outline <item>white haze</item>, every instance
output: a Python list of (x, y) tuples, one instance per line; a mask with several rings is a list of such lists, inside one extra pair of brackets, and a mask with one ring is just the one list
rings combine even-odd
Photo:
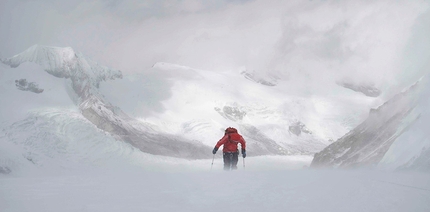
[[(10, 57), (35, 44), (65, 47), (69, 46), (101, 64), (129, 74), (142, 73), (147, 76), (153, 75), (151, 67), (159, 61), (208, 71), (237, 74), (244, 70), (254, 71), (260, 76), (273, 76), (287, 81), (292, 95), (296, 94), (298, 99), (312, 97), (324, 107), (325, 99), (342, 99), (344, 94), (334, 92), (335, 82), (341, 80), (372, 84), (383, 91), (383, 95), (373, 100), (354, 94), (347, 101), (343, 101), (344, 109), (326, 109), (328, 114), (363, 110), (379, 105), (420, 78), (430, 68), (430, 2), (417, 0), (343, 1), (219, 0), (160, 0), (136, 1), (132, 0), (54, 1), (0, 0), (0, 58)], [(0, 211), (10, 212), (31, 211), (264, 211), (430, 211), (430, 177), (428, 173), (386, 172), (363, 170), (331, 171), (302, 169), (310, 164), (311, 156), (268, 156), (250, 157), (239, 161), (239, 172), (222, 172), (222, 159), (217, 157), (211, 167), (212, 160), (187, 160), (146, 154), (128, 144), (119, 142), (90, 123), (75, 107), (64, 91), (57, 88), (62, 86), (63, 80), (50, 76), (35, 64), (24, 64), (11, 72), (1, 67), (1, 81), (11, 86), (10, 96), (1, 96), (0, 128), (7, 129), (6, 116), (19, 120), (9, 131), (0, 131), (0, 160), (15, 171), (7, 175), (0, 174)], [(155, 100), (173, 103), (166, 108), (173, 110), (186, 108), (170, 97), (183, 97), (166, 79), (159, 79)], [(45, 92), (38, 96), (15, 89), (13, 80), (34, 71), (29, 81), (44, 81)], [(158, 104), (144, 112), (148, 120), (161, 118), (157, 121), (171, 121)], [(405, 139), (417, 137), (427, 138), (426, 128), (420, 127), (404, 135)], [(402, 161), (396, 154), (402, 146), (395, 146), (388, 154)], [(13, 96), (14, 101), (32, 103), (18, 106), (15, 102), (4, 100)], [(118, 80), (101, 85), (102, 90), (106, 84), (122, 84)], [(123, 102), (125, 112), (133, 106)], [(188, 113), (179, 113), (172, 116), (182, 118)], [(7, 86), (0, 85), (0, 92), (8, 90)], [(170, 73), (166, 78), (180, 74)]]
[(160, 61), (183, 65), (204, 70), (227, 71), (238, 71), (244, 68), (259, 72), (273, 74), (304, 83), (308, 81), (315, 82), (325, 79), (331, 82), (344, 79), (372, 84), (383, 90), (395, 89), (405, 78), (409, 78), (408, 83), (419, 78), (415, 74), (421, 66), (427, 64), (429, 52), (428, 1), (308, 1), (200, 1), (196, 0), (180, 1), (144, 1), (140, 3), (133, 1), (113, 1), (80, 1), (5, 1), (2, 6), (1, 27), (3, 42), (0, 47), (2, 56), (15, 54), (36, 43), (57, 46), (71, 46), (103, 64), (128, 72), (140, 72)]

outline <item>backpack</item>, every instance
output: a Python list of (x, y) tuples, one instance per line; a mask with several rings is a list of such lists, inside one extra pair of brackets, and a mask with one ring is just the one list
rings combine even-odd
[(225, 131), (225, 134), (236, 133), (237, 133), (237, 129), (236, 129), (232, 127), (228, 127)]
[(229, 127), (225, 130), (225, 134), (228, 134), (229, 142), (237, 144), (241, 140), (241, 136), (238, 134), (237, 129), (236, 129), (232, 127)]

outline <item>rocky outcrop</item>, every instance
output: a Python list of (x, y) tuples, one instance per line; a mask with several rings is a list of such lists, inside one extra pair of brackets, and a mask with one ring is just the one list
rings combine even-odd
[(295, 134), (293, 135), (299, 136), (302, 134), (300, 133), (312, 134), (312, 133), (303, 123), (299, 121), (300, 122), (296, 122), (290, 126), (289, 127), (289, 132)]
[(11, 173), (11, 169), (8, 167), (0, 166), (0, 174), (7, 174)]
[(240, 108), (241, 107), (235, 106), (224, 106), (222, 109), (217, 107), (214, 108), (220, 115), (227, 119), (234, 121), (242, 120), (245, 116), (246, 114), (247, 113)]
[(27, 82), (27, 80), (25, 79), (21, 79), (19, 80), (15, 80), (16, 87), (20, 90), (25, 91), (29, 91), (35, 93), (41, 93), (45, 90), (44, 89), (40, 89), (38, 85), (34, 82)]
[(372, 85), (356, 84), (348, 82), (337, 82), (338, 85), (352, 90), (358, 92), (362, 93), (367, 96), (372, 97), (378, 97), (381, 93), (381, 91), (379, 89)]

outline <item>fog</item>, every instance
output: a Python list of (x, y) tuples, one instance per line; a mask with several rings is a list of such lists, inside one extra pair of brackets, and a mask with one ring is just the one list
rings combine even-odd
[[(125, 124), (142, 121), (142, 135), (161, 132), (172, 136), (172, 143), (184, 139), (207, 146), (207, 159), (192, 160), (144, 152), (100, 127), (84, 116), (67, 88), (70, 82), (44, 71), (44, 64), (63, 66), (62, 60), (43, 52), (39, 64), (25, 63), (14, 69), (0, 64), (0, 211), (217, 211), (221, 210), (276, 211), (430, 211), (430, 178), (428, 172), (401, 171), (389, 172), (374, 169), (334, 170), (307, 169), (313, 158), (312, 154), (268, 155), (256, 156), (256, 147), (281, 143), (314, 150), (340, 137), (366, 119), (370, 107), (378, 106), (414, 83), (429, 71), (430, 59), (430, 2), (425, 0), (372, 1), (300, 0), (92, 0), (0, 0), (0, 58), (9, 58), (36, 44), (72, 48), (99, 64), (124, 72), (124, 78), (102, 83), (97, 91), (111, 113), (121, 109), (130, 117)], [(381, 163), (390, 171), (420, 155), (430, 145), (426, 128), (430, 121), (428, 95), (430, 91), (426, 77), (418, 97), (407, 97), (415, 100), (417, 105), (404, 108), (413, 110), (411, 117), (421, 117), (394, 144)], [(223, 127), (243, 124), (241, 132), (247, 133), (247, 160), (240, 158), (237, 172), (224, 172), (220, 151), (213, 159), (210, 149), (223, 133)], [(336, 86), (340, 82), (373, 86), (382, 91), (382, 96), (371, 97)], [(38, 83), (46, 92), (38, 94), (20, 91), (16, 80)], [(279, 82), (278, 86), (266, 86), (244, 78), (240, 73), (244, 71)], [(301, 137), (290, 134), (288, 125), (303, 122), (312, 132)], [(230, 120), (224, 106), (247, 115), (245, 120)], [(88, 65), (78, 71), (85, 73), (94, 67)], [(166, 137), (162, 134), (158, 141), (166, 142)], [(17, 60), (34, 62), (27, 58)], [(406, 118), (400, 122), (407, 125)]]
[(102, 64), (119, 69), (125, 73), (142, 72), (157, 62), (168, 62), (205, 70), (238, 72), (245, 69), (266, 75), (270, 75), (313, 85), (320, 81), (325, 80), (332, 82), (344, 80), (375, 85), (389, 97), (418, 79), (423, 73), (423, 67), (429, 63), (430, 49), (429, 1), (282, 1), (278, 0), (232, 1), (171, 0), (157, 1), (99, 1), (2, 1), (0, 20), (0, 57), (8, 57), (20, 52), (34, 44), (58, 46), (70, 46)]
[[(306, 113), (315, 109), (331, 111), (317, 122), (308, 121), (308, 125), (317, 129), (331, 120), (353, 119), (338, 132), (345, 133), (364, 119), (370, 106), (376, 107), (411, 85), (426, 73), (430, 56), (430, 3), (426, 1), (284, 1), (277, 0), (233, 1), (203, 1), (199, 0), (167, 1), (101, 1), (7, 1), (1, 1), (0, 14), (0, 58), (6, 58), (16, 54), (35, 44), (64, 47), (68, 46), (97, 62), (128, 74), (154, 71), (151, 67), (159, 61), (213, 72), (236, 73), (246, 70), (255, 74), (283, 80), (285, 87), (279, 86), (279, 90), (292, 90), (287, 94), (317, 100), (323, 104), (311, 103)], [(156, 87), (143, 90), (135, 89), (147, 96), (154, 95), (155, 106), (143, 108), (145, 118), (151, 118), (152, 110), (158, 113), (168, 110), (160, 102), (173, 99), (173, 83), (160, 83)], [(341, 91), (335, 90), (336, 82), (371, 85), (382, 91), (382, 97), (369, 99), (348, 95), (351, 99), (341, 98)], [(338, 106), (349, 105), (348, 110), (337, 109), (334, 113), (324, 106), (325, 98), (341, 99), (331, 104)], [(163, 73), (159, 70), (156, 79), (153, 73), (145, 74), (149, 81), (165, 82)], [(136, 107), (127, 101), (121, 101), (124, 109)], [(176, 94), (177, 101), (170, 105), (179, 105), (184, 95)], [(216, 86), (205, 85), (204, 90), (215, 90)], [(321, 113), (311, 114), (312, 119), (318, 119)], [(113, 86), (119, 96), (124, 91)], [(110, 93), (114, 93), (109, 86), (102, 87)], [(242, 97), (234, 95), (234, 102)], [(187, 120), (189, 114), (181, 112)], [(284, 97), (275, 95), (273, 99)], [(326, 132), (333, 129), (323, 128)], [(250, 90), (256, 94), (259, 90)], [(129, 99), (136, 99), (131, 94)], [(4, 110), (4, 114), (12, 114)], [(182, 108), (189, 109), (184, 104)]]

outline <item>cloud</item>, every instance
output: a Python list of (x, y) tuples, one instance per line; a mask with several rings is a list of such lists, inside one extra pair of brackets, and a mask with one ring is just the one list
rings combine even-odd
[(430, 37), (430, 31), (415, 27), (426, 19), (420, 18), (429, 11), (429, 3), (424, 1), (390, 1), (386, 0), (372, 1), (301, 1), (261, 0), (249, 1), (157, 0), (137, 1), (100, 0), (91, 2), (83, 1), (34, 1), (6, 1), (2, 6), (0, 28), (4, 34), (0, 36), (3, 41), (0, 45), (0, 56), (15, 54), (33, 44), (38, 43), (47, 45), (70, 46), (99, 62), (127, 72), (143, 71), (157, 62), (162, 61), (215, 71), (238, 71), (244, 68), (289, 79), (299, 78), (317, 81), (325, 80), (332, 81), (346, 79), (359, 82), (366, 81), (387, 89), (394, 84), (399, 84), (406, 67), (417, 69), (412, 65), (405, 66), (407, 62), (415, 64), (422, 63), (429, 59), (418, 55), (427, 55), (430, 50), (422, 48), (410, 40), (419, 37)]
[[(312, 76), (318, 80), (322, 77), (341, 78), (348, 77), (356, 81), (371, 81), (381, 86), (393, 81), (397, 73), (403, 71), (399, 67), (403, 50), (407, 44), (418, 16), (428, 9), (428, 5), (421, 2), (399, 1), (395, 2), (389, 1), (362, 2), (348, 1), (338, 2), (332, 1), (255, 1), (244, 4), (233, 5), (208, 13), (195, 13), (184, 15), (175, 15), (161, 19), (154, 19), (142, 21), (134, 32), (110, 46), (110, 52), (118, 52), (117, 63), (134, 64), (144, 67), (160, 60), (210, 70), (234, 70), (244, 66), (250, 69), (290, 76), (301, 74)], [(125, 65), (131, 69), (139, 68)]]

